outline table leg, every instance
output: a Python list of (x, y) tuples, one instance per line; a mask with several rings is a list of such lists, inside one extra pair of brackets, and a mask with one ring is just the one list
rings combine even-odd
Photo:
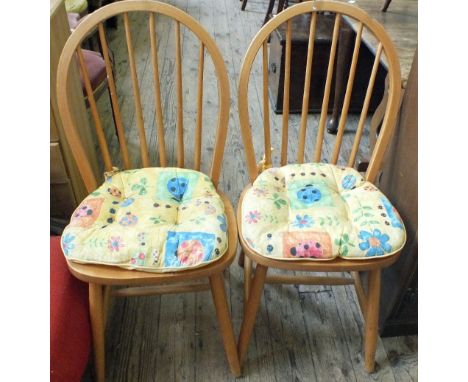
[(281, 12), (281, 11), (285, 9), (285, 0), (280, 0), (278, 1), (277, 14)]
[(267, 11), (263, 24), (264, 25), (270, 20), (273, 15), (272, 14), (274, 6), (275, 0), (270, 0), (269, 2)]
[(389, 5), (390, 5), (391, 1), (392, 0), (385, 0), (385, 2), (381, 10), (382, 12), (386, 12)]
[(242, 0), (241, 10), (244, 11), (247, 3), (247, 0)]

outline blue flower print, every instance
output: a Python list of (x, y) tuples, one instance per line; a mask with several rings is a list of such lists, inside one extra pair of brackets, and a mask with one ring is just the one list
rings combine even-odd
[(224, 232), (228, 231), (227, 230), (227, 224), (226, 219), (224, 215), (218, 215), (217, 218), (220, 223), (220, 229)]
[(385, 254), (385, 252), (391, 252), (392, 248), (390, 244), (388, 243), (389, 237), (387, 234), (383, 234), (380, 230), (374, 229), (373, 233), (365, 231), (360, 231), (359, 238), (364, 241), (359, 244), (359, 248), (363, 251), (367, 251), (366, 256), (369, 257), (377, 256), (381, 256)]
[(391, 221), (392, 226), (397, 228), (404, 229), (404, 227), (397, 211), (386, 197), (381, 197), (381, 201), (386, 211), (388, 216)]
[(345, 176), (342, 181), (342, 187), (345, 189), (350, 190), (354, 188), (356, 183), (356, 177), (353, 175), (349, 174)]
[(295, 222), (294, 220), (293, 226), (299, 228), (303, 228), (310, 227), (313, 223), (313, 222), (312, 218), (307, 215), (305, 215), (302, 217), (299, 215), (297, 215), (296, 218)]
[(135, 200), (134, 198), (128, 198), (124, 199), (120, 204), (121, 204), (121, 207), (126, 207), (131, 205)]
[(75, 248), (75, 244), (73, 243), (72, 243), (75, 238), (76, 237), (68, 233), (62, 237), (62, 248), (64, 252), (65, 255), (68, 256), (71, 250)]

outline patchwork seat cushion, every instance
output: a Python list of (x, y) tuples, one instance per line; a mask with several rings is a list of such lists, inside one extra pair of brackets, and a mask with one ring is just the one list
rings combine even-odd
[(391, 256), (402, 248), (406, 240), (406, 232), (399, 214), (386, 197), (372, 184), (364, 180), (360, 173), (352, 168), (343, 168), (323, 163), (289, 165), (279, 168), (271, 168), (261, 173), (244, 195), (241, 208), (242, 213), (241, 232), (243, 239), (252, 250), (263, 256), (284, 260), (329, 260), (338, 257), (349, 259), (367, 259), (371, 257)]
[(109, 174), (104, 184), (86, 198), (74, 212), (62, 236), (62, 248), (67, 259), (79, 262), (112, 265), (133, 269), (156, 272), (175, 271), (202, 266), (216, 260), (227, 251), (227, 222), (222, 201), (209, 177), (202, 173), (192, 170), (173, 168), (146, 168), (135, 170), (119, 171)]

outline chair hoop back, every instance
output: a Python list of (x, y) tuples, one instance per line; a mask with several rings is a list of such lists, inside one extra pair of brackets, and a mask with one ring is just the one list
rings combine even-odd
[(329, 62), (314, 154), (314, 162), (320, 162), (321, 156), (335, 57), (340, 24), (346, 16), (359, 22), (357, 33), (337, 136), (331, 163), (336, 164), (340, 151), (351, 95), (362, 33), (366, 28), (378, 41), (375, 59), (349, 161), (348, 166), (354, 166), (357, 153), (381, 56), (385, 54), (388, 73), (388, 100), (381, 128), (366, 174), (366, 180), (374, 181), (380, 166), (394, 128), (400, 103), (401, 79), (399, 59), (393, 43), (383, 27), (360, 8), (344, 3), (333, 1), (306, 1), (292, 6), (278, 14), (262, 27), (252, 41), (245, 55), (240, 74), (238, 92), (238, 102), (241, 132), (246, 154), (249, 178), (253, 183), (259, 172), (253, 144), (248, 102), (248, 87), (253, 64), (259, 52), (262, 48), (263, 62), (263, 93), (264, 143), (265, 149), (264, 168), (271, 167), (270, 123), (269, 118), (267, 43), (273, 31), (286, 23), (286, 42), (283, 103), (281, 151), (281, 165), (287, 164), (287, 155), (291, 53), (291, 20), (298, 15), (310, 14), (310, 26), (300, 128), (299, 133), (297, 163), (302, 163), (304, 159), (305, 142), (314, 44), (318, 13), (326, 12), (335, 13), (335, 20)]
[(140, 89), (137, 75), (128, 14), (132, 12), (148, 12), (148, 25), (150, 37), (155, 103), (154, 107), (156, 111), (155, 122), (157, 131), (160, 166), (165, 167), (167, 162), (164, 138), (164, 125), (162, 111), (162, 101), (159, 77), (155, 23), (155, 15), (159, 14), (170, 18), (174, 21), (175, 37), (175, 82), (177, 102), (177, 150), (177, 167), (184, 167), (182, 76), (181, 35), (180, 28), (181, 24), (193, 33), (200, 41), (198, 71), (198, 95), (195, 140), (195, 150), (194, 169), (200, 170), (202, 126), (203, 77), (205, 49), (211, 57), (217, 79), (218, 101), (218, 112), (215, 142), (209, 175), (216, 187), (220, 174), (229, 119), (230, 97), (229, 82), (225, 63), (216, 44), (209, 34), (195, 19), (176, 7), (156, 1), (126, 0), (107, 5), (86, 16), (70, 36), (65, 45), (60, 58), (57, 73), (57, 90), (59, 111), (71, 150), (88, 192), (94, 191), (98, 184), (79, 134), (80, 126), (77, 126), (72, 114), (72, 100), (69, 96), (68, 90), (70, 85), (70, 67), (78, 62), (82, 74), (99, 144), (103, 158), (105, 171), (113, 171), (113, 165), (87, 73), (84, 64), (80, 45), (89, 34), (97, 29), (106, 65), (106, 71), (110, 92), (110, 96), (114, 112), (116, 129), (119, 140), (122, 162), (125, 169), (132, 168), (124, 132), (104, 28), (104, 21), (114, 16), (123, 15), (129, 62), (129, 72), (131, 76), (136, 120), (140, 144), (141, 159), (143, 167), (150, 166), (141, 102)]

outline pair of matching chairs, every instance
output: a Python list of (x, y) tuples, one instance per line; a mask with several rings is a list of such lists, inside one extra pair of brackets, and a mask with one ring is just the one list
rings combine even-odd
[[(241, 195), (236, 216), (230, 201), (218, 188), (229, 120), (230, 98), (229, 80), (223, 58), (213, 39), (195, 19), (175, 7), (154, 1), (118, 1), (89, 15), (81, 22), (66, 43), (59, 62), (57, 87), (59, 110), (71, 149), (89, 194), (76, 210), (62, 236), (62, 248), (72, 274), (89, 285), (89, 300), (97, 381), (105, 381), (105, 328), (109, 296), (153, 295), (211, 290), (229, 367), (235, 376), (240, 375), (265, 283), (306, 284), (355, 284), (365, 322), (365, 367), (369, 372), (373, 371), (377, 337), (381, 270), (395, 261), (404, 242), (404, 227), (395, 209), (371, 182), (375, 180), (394, 126), (399, 104), (400, 79), (399, 62), (393, 45), (383, 28), (363, 11), (347, 4), (328, 1), (305, 2), (291, 7), (272, 19), (258, 32), (247, 51), (240, 74), (238, 100), (242, 139), (244, 143), (250, 182)], [(328, 163), (320, 163), (339, 29), (344, 17), (354, 18), (360, 23), (334, 152)], [(313, 163), (304, 163), (309, 93), (317, 16), (321, 12), (335, 13), (335, 24)], [(105, 20), (119, 15), (123, 16), (136, 129), (138, 134), (142, 165), (134, 169), (123, 121), (124, 112), (115, 83), (104, 26)], [(293, 164), (287, 165), (290, 85), (292, 18), (304, 14), (310, 15), (310, 36), (297, 155)], [(337, 166), (356, 67), (360, 38), (365, 29), (380, 41), (347, 167)], [(268, 42), (270, 34), (278, 27), (287, 29), (280, 167), (272, 167), (268, 90)], [(95, 100), (80, 44), (97, 29), (102, 45), (121, 158), (113, 161), (102, 118)], [(146, 91), (140, 87), (129, 17), (134, 12), (146, 13), (148, 22), (148, 53), (151, 57), (155, 115), (154, 120), (160, 167), (151, 167), (142, 98)], [(100, 186), (80, 139), (80, 129), (71, 113), (72, 101), (68, 91), (71, 67), (77, 58), (84, 81), (92, 118), (105, 169), (105, 182)], [(384, 53), (388, 70), (388, 100), (382, 125), (366, 174), (353, 170), (364, 126), (377, 68)], [(190, 59), (198, 62), (195, 85), (196, 93), (193, 169), (187, 169), (184, 154), (184, 104), (181, 26), (198, 38), (197, 56)], [(159, 66), (157, 22), (161, 16), (170, 18), (175, 34), (173, 65), (175, 81), (171, 80), (176, 100), (175, 126), (165, 125), (163, 111), (166, 98), (161, 93), (162, 74)], [(242, 245), (241, 258), (244, 266), (245, 310), (239, 340), (235, 340), (222, 274), (236, 257), (238, 237)], [(258, 165), (252, 141), (252, 130), (260, 128), (250, 124), (248, 85), (253, 63), (261, 49), (263, 92), (263, 128), (264, 158)], [(210, 133), (203, 130), (204, 88), (207, 67), (213, 68), (217, 81), (217, 107), (214, 147), (207, 175), (201, 172), (202, 145), (202, 137)], [(354, 278), (338, 278), (267, 275), (268, 268), (317, 272), (353, 272)], [(174, 133), (170, 138), (175, 141), (176, 167), (168, 167), (171, 151), (166, 151), (165, 135)], [(369, 272), (367, 294), (361, 284), (358, 272)], [(115, 163), (121, 163), (122, 171), (115, 168)]]

